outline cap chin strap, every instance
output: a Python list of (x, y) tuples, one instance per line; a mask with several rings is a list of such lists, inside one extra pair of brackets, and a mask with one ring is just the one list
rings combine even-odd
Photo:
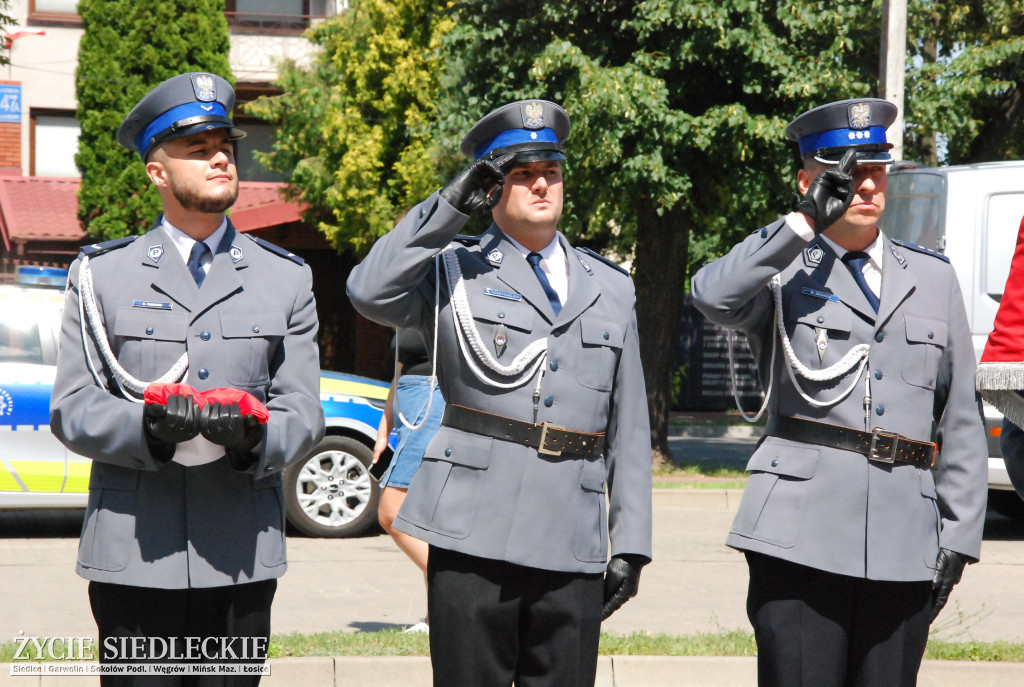
[[(830, 407), (844, 400), (855, 388), (868, 362), (870, 345), (864, 343), (858, 344), (850, 349), (843, 358), (826, 369), (814, 370), (803, 364), (797, 357), (785, 329), (782, 300), (781, 277), (776, 273), (769, 283), (774, 302), (776, 327), (786, 360), (786, 369), (794, 387), (803, 399), (812, 407)], [(813, 382), (825, 382), (837, 379), (847, 374), (859, 364), (859, 367), (850, 385), (833, 399), (825, 401), (816, 400), (807, 394), (800, 385), (797, 375)], [(749, 422), (755, 422), (760, 419), (768, 405), (774, 383), (774, 368), (776, 353), (776, 337), (773, 331), (771, 360), (769, 366), (769, 382), (761, 408), (754, 417), (748, 416), (740, 405), (736, 381), (732, 347), (733, 337), (727, 337), (727, 346), (734, 397), (743, 418)], [(865, 377), (865, 407), (870, 408), (870, 393), (869, 380)], [(870, 420), (869, 415), (866, 419), (866, 425)]]
[(144, 382), (134, 377), (120, 365), (110, 347), (105, 328), (97, 307), (88, 256), (83, 256), (79, 272), (79, 312), (82, 341), (87, 365), (96, 383), (102, 388), (107, 387), (96, 368), (90, 352), (88, 337), (91, 329), (92, 338), (115, 383), (126, 399), (138, 403), (144, 403), (143, 394), (150, 383), (173, 383), (183, 379), (188, 369), (188, 354), (187, 350), (163, 376), (153, 382)]

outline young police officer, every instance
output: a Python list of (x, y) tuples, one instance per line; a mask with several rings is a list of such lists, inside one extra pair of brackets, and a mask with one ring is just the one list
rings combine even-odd
[[(70, 450), (93, 459), (89, 501), (79, 549), (77, 573), (90, 580), (89, 593), (100, 636), (101, 662), (129, 660), (167, 664), (188, 651), (204, 663), (265, 657), (275, 580), (286, 571), (281, 469), (302, 457), (324, 433), (324, 419), (319, 399), (318, 328), (309, 267), (285, 251), (239, 234), (223, 214), (239, 195), (233, 141), (245, 135), (229, 119), (235, 94), (223, 77), (190, 72), (160, 83), (131, 111), (118, 130), (118, 142), (138, 152), (162, 198), (163, 214), (147, 234), (85, 248), (71, 267), (51, 409), (51, 430)], [(195, 391), (171, 392), (161, 403), (140, 403), (153, 382), (187, 382)], [(256, 684), (259, 676), (231, 678), (215, 675), (187, 684)], [(142, 674), (136, 678), (103, 676), (104, 684), (130, 684), (157, 679)], [(213, 394), (200, 409), (194, 396), (203, 391)], [(256, 421), (263, 404), (265, 425)]]
[(747, 609), (758, 643), (759, 682), (763, 685), (869, 685), (876, 686), (915, 685), (930, 623), (946, 601), (965, 564), (979, 558), (986, 499), (986, 441), (974, 387), (975, 355), (957, 278), (945, 257), (885, 237), (876, 226), (885, 206), (886, 165), (892, 162), (884, 131), (895, 118), (896, 107), (881, 99), (857, 99), (828, 104), (806, 112), (789, 125), (786, 136), (798, 142), (805, 166), (798, 173), (794, 212), (749, 236), (724, 257), (701, 269), (691, 281), (696, 306), (712, 321), (746, 333), (770, 397), (766, 436), (748, 463), (751, 476), (726, 544), (745, 551), (751, 573)]
[[(651, 487), (649, 422), (637, 339), (633, 283), (623, 271), (593, 253), (573, 248), (556, 229), (562, 210), (562, 145), (571, 130), (566, 112), (552, 102), (534, 100), (509, 103), (482, 118), (463, 139), (461, 150), (477, 160), (446, 187), (413, 209), (395, 229), (378, 241), (348, 280), (348, 292), (359, 312), (386, 325), (419, 329), (430, 347), (438, 336), (437, 372), (447, 405), (440, 429), (428, 447), (394, 526), (429, 543), (428, 604), (434, 685), (468, 687), (590, 686), (595, 678), (600, 622), (637, 591), (640, 568), (651, 558)], [(495, 223), (478, 239), (455, 238), (469, 215), (490, 211)]]

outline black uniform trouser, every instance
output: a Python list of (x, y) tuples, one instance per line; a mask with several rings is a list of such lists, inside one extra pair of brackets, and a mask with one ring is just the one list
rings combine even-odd
[(758, 650), (758, 683), (760, 687), (914, 687), (926, 645), (930, 620), (931, 582), (900, 582), (876, 581), (833, 574), (753, 552), (746, 552), (750, 575), (747, 605), (748, 618), (754, 627)]
[[(160, 589), (94, 582), (89, 583), (90, 604), (99, 630), (98, 656), (101, 664), (138, 663), (178, 663), (168, 658), (171, 638), (175, 638), (178, 655), (186, 655), (186, 638), (216, 638), (205, 643), (205, 652), (201, 641), (191, 640), (200, 647), (192, 651), (204, 656), (194, 663), (265, 663), (265, 648), (269, 646), (271, 605), (277, 586), (277, 579), (245, 584), (210, 588)], [(253, 687), (260, 682), (260, 675), (101, 675), (102, 687)], [(229, 645), (236, 658), (221, 650), (221, 638), (235, 638)], [(263, 638), (261, 657), (253, 657), (256, 638)], [(107, 648), (113, 648), (117, 655), (110, 655)]]
[(431, 546), (428, 558), (428, 611), (430, 622), (430, 642), (434, 687), (507, 687), (514, 682), (517, 687), (591, 687), (595, 682), (603, 596), (603, 575), (547, 571), (468, 555)]

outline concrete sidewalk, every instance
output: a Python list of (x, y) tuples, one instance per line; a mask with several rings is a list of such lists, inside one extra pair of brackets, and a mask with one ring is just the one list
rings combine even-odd
[[(607, 631), (688, 634), (734, 629), (750, 630), (745, 615), (746, 567), (741, 554), (721, 545), (741, 496), (739, 491), (687, 489), (655, 491), (654, 564), (645, 569), (639, 594), (604, 624)], [(289, 537), (289, 571), (281, 580), (274, 606), (273, 632), (367, 631), (406, 627), (423, 615), (426, 600), (422, 577), (386, 536), (378, 534), (346, 541)], [(73, 574), (80, 514), (37, 514), (17, 517), (4, 513), (0, 515), (0, 584), (6, 591), (0, 606), (0, 638), (9, 641), (20, 632), (30, 636), (94, 636), (95, 629), (87, 603), (86, 582)], [(1024, 571), (1024, 525), (990, 513), (983, 550), (983, 563), (968, 568), (950, 603), (935, 625), (934, 637), (951, 641), (1021, 641), (1024, 598), (1021, 582)], [(261, 682), (269, 686), (412, 687), (430, 684), (429, 660), (425, 657), (393, 658), (321, 658), (272, 659), (271, 674)], [(743, 658), (602, 656), (597, 684), (603, 687), (659, 687), (663, 685), (755, 685), (755, 661)], [(1001, 663), (929, 662), (922, 668), (920, 685), (960, 687), (965, 683), (995, 687), (1024, 684), (1024, 664)], [(0, 665), (0, 687), (96, 687), (98, 678), (11, 676), (9, 666)]]

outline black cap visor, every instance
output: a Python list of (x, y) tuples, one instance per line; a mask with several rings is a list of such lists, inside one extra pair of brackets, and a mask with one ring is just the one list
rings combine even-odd
[(805, 158), (812, 158), (821, 164), (830, 165), (838, 165), (845, 153), (852, 148), (856, 153), (856, 164), (861, 165), (882, 165), (891, 164), (895, 161), (889, 151), (894, 147), (892, 143), (879, 143), (850, 146), (843, 146), (820, 148), (809, 151), (805, 154)]
[(158, 144), (164, 141), (183, 137), (199, 133), (210, 129), (227, 128), (229, 140), (237, 140), (245, 137), (247, 132), (235, 126), (229, 118), (218, 115), (201, 115), (176, 121), (169, 127), (159, 132), (152, 137), (152, 141), (147, 150), (147, 155)]
[(513, 163), (522, 163), (566, 160), (560, 145), (540, 141), (535, 142), (520, 143), (495, 149), (488, 152), (485, 157), (493, 161), (511, 155)]

